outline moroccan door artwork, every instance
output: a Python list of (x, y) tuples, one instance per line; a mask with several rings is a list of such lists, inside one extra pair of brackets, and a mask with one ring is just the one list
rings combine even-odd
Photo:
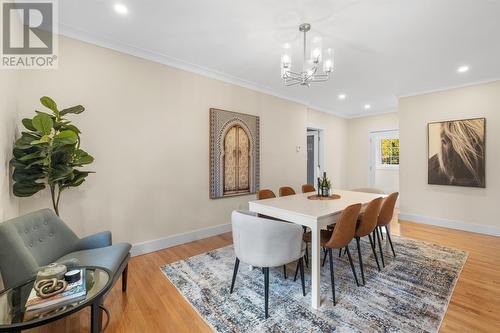
[(224, 159), (223, 163), (224, 173), (224, 195), (250, 192), (249, 182), (250, 164), (250, 144), (248, 135), (242, 127), (238, 125), (234, 125), (227, 132), (224, 138)]

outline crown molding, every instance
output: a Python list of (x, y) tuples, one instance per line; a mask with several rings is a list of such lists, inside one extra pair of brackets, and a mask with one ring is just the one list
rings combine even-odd
[(191, 63), (174, 57), (140, 48), (118, 41), (113, 41), (64, 24), (60, 24), (59, 34), (77, 40), (133, 56), (196, 74), (213, 79), (245, 88), (278, 98), (296, 103), (308, 108), (326, 113), (342, 118), (348, 118), (347, 116), (315, 105), (306, 100), (299, 99), (284, 95), (270, 87), (236, 77), (228, 74)]
[(411, 97), (428, 94), (438, 92), (443, 92), (449, 90), (469, 87), (472, 86), (483, 84), (494, 83), (492, 82), (500, 81), (500, 77), (494, 77), (496, 78), (491, 78), (483, 80), (474, 81), (474, 82), (467, 83), (456, 85), (452, 85), (440, 88), (414, 92), (406, 94), (396, 95), (397, 99), (402, 98)]

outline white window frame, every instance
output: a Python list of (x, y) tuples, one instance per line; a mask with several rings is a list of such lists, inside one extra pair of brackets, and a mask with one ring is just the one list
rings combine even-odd
[(376, 143), (376, 154), (375, 158), (376, 164), (376, 169), (381, 170), (390, 170), (399, 169), (399, 164), (395, 165), (396, 164), (385, 164), (381, 163), (382, 157), (381, 147), (381, 143), (382, 139), (398, 139), (399, 141), (399, 134), (398, 132), (394, 132), (392, 133), (382, 133), (376, 137), (377, 142)]

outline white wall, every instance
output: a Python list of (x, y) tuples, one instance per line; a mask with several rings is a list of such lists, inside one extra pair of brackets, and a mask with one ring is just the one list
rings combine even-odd
[[(358, 188), (370, 186), (369, 181), (370, 149), (370, 133), (378, 131), (399, 129), (399, 114), (395, 112), (367, 117), (356, 118), (348, 120), (347, 133), (347, 177), (347, 188)], [(380, 183), (375, 185), (390, 193), (397, 188), (398, 177), (397, 172), (389, 171), (380, 173)]]
[(17, 110), (16, 101), (18, 76), (16, 71), (2, 70), (0, 74), (0, 221), (13, 217), (18, 215), (18, 210), (17, 201), (11, 193), (12, 184), (10, 174), (11, 169), (9, 163), (12, 156), (12, 147), (15, 140), (15, 136), (17, 129)]
[[(208, 120), (211, 107), (261, 116), (261, 186), (275, 190), (284, 185), (290, 185), (299, 190), (306, 176), (306, 129), (310, 122), (319, 121), (326, 126), (327, 150), (334, 151), (341, 142), (346, 121), (308, 109), (302, 105), (240, 87), (67, 38), (60, 38), (60, 69), (51, 71), (23, 72), (23, 90), (19, 98), (20, 118), (33, 115), (33, 110), (39, 107), (38, 99), (44, 95), (52, 96), (61, 107), (83, 104), (87, 108), (83, 114), (71, 117), (82, 130), (82, 147), (95, 157), (95, 161), (89, 168), (95, 171), (81, 187), (63, 193), (60, 208), (62, 217), (80, 236), (107, 229), (111, 230), (115, 241), (141, 242), (229, 223), (230, 212), (234, 209), (245, 209), (254, 195), (213, 200), (209, 199), (209, 129)], [(45, 193), (19, 200), (22, 214), (50, 204), (49, 196)], [(345, 172), (345, 157), (331, 153), (328, 165), (328, 172), (341, 182)], [(296, 152), (296, 146), (302, 146), (301, 152)]]
[[(323, 170), (327, 172), (327, 176), (332, 182), (333, 188), (345, 188), (347, 184), (346, 179), (346, 155), (347, 125), (349, 120), (329, 115), (325, 113), (309, 109), (307, 113), (307, 127), (322, 130), (324, 143), (326, 143), (323, 148)], [(303, 178), (304, 184), (307, 179), (307, 170), (304, 169)], [(304, 136), (306, 133), (306, 129), (304, 129)]]
[[(467, 230), (500, 235), (500, 156), (499, 152), (500, 136), (500, 81), (472, 86), (399, 99), (401, 152), (400, 179), (401, 196), (400, 203), (401, 218)], [(431, 185), (427, 185), (427, 126), (428, 122), (469, 118), (486, 117), (486, 189)]]

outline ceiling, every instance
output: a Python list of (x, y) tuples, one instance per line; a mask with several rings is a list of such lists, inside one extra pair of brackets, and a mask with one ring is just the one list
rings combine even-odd
[[(97, 0), (59, 0), (61, 33), (65, 35), (206, 75), (300, 102), (316, 109), (347, 117), (353, 117), (397, 110), (398, 97), (474, 83), (500, 79), (500, 0), (337, 0), (333, 1), (311, 0), (119, 0), (115, 1)], [(328, 82), (304, 86), (284, 87), (280, 77), (280, 54), (284, 43), (290, 43), (294, 51), (292, 60), (295, 65), (301, 62), (301, 37), (297, 26), (305, 21), (312, 24), (312, 32), (323, 36), (323, 46), (331, 46), (335, 51), (335, 69), (333, 78)], [(112, 8), (118, 2), (128, 7), (128, 14), (120, 15)], [(464, 65), (471, 67), (467, 73), (458, 73), (457, 68)], [(344, 101), (337, 98), (340, 93), (347, 95)], [(365, 109), (364, 104), (371, 104), (371, 109)]]

